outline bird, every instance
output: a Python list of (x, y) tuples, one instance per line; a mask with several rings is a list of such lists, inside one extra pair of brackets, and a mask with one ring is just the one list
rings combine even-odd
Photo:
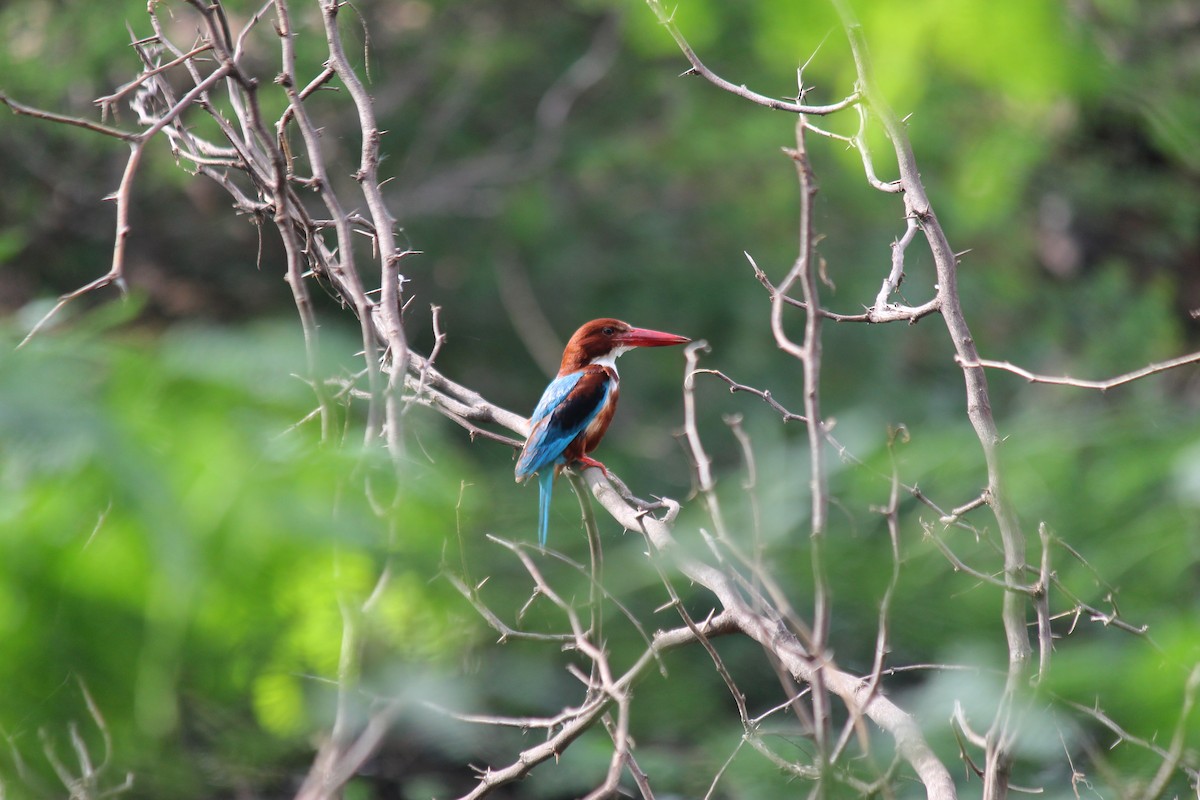
[(589, 456), (602, 439), (614, 415), (619, 393), (619, 378), (615, 360), (629, 349), (687, 344), (692, 340), (683, 336), (635, 327), (614, 318), (601, 318), (585, 323), (572, 335), (565, 348), (558, 374), (545, 389), (530, 419), (531, 429), (515, 466), (515, 474), (518, 484), (537, 473), (539, 486), (539, 543), (544, 549), (547, 541), (550, 503), (554, 480), (563, 466), (577, 461), (587, 467), (598, 467), (607, 475), (605, 465)]

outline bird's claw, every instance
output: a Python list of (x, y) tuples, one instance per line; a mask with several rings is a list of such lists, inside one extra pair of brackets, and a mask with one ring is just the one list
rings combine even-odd
[(611, 479), (612, 477), (604, 464), (595, 459), (585, 455), (578, 458), (577, 462), (581, 464), (585, 467), (594, 467), (599, 468), (606, 477)]

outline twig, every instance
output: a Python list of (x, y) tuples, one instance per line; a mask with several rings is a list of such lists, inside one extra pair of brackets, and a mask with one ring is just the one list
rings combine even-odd
[[(18, 349), (24, 346), (69, 303), (83, 295), (109, 285), (115, 285), (125, 292), (124, 261), (125, 246), (131, 229), (129, 215), (133, 182), (147, 143), (195, 102), (207, 89), (224, 78), (228, 71), (227, 66), (221, 66), (187, 93), (153, 125), (131, 137), (120, 137), (131, 143), (131, 151), (118, 189), (114, 195), (117, 205), (114, 244), (111, 265), (108, 273), (82, 287), (59, 297), (56, 303), (33, 327), (18, 345)], [(67, 122), (66, 118), (53, 121)]]
[[(878, 177), (874, 168), (873, 160), (866, 136), (868, 120), (868, 104), (861, 103), (856, 106), (859, 118), (859, 126), (852, 140), (854, 146), (860, 154), (864, 169), (864, 173), (870, 185), (880, 191), (887, 193), (904, 192), (904, 185), (901, 180), (883, 181)], [(859, 72), (860, 85), (865, 77), (870, 76), (863, 68), (866, 64), (864, 57), (865, 53), (860, 53), (855, 56)], [(894, 146), (900, 146), (897, 142), (893, 142)]]
[(1049, 596), (1053, 574), (1051, 570), (1050, 551), (1051, 537), (1048, 526), (1043, 521), (1039, 526), (1039, 536), (1041, 544), (1041, 563), (1037, 581), (1033, 587), (1033, 597), (1037, 623), (1039, 652), (1036, 682), (1040, 684), (1048, 673), (1052, 648), (1052, 635)]
[(714, 775), (708, 790), (705, 794), (703, 800), (711, 800), (715, 793), (718, 784), (721, 778), (731, 765), (743, 746), (747, 741), (746, 737), (740, 737), (733, 750)]
[(888, 300), (893, 293), (897, 292), (905, 276), (904, 269), (906, 251), (919, 229), (916, 217), (909, 215), (907, 219), (906, 231), (900, 239), (894, 241), (892, 245), (892, 259), (891, 270), (885, 279), (875, 300), (873, 308), (881, 309), (888, 306)]
[[(891, 303), (877, 304), (867, 308), (862, 314), (845, 314), (834, 312), (819, 306), (813, 312), (822, 318), (837, 322), (858, 322), (876, 324), (895, 322), (904, 322), (915, 324), (925, 317), (939, 312), (941, 304), (940, 298), (936, 297), (919, 306), (910, 306)], [(768, 292), (769, 299), (774, 302), (778, 294), (784, 304), (810, 311), (809, 305), (805, 302), (780, 293), (751, 255), (744, 252), (745, 256), (751, 265), (756, 278)]]
[[(885, 660), (889, 650), (889, 636), (891, 604), (899, 582), (901, 561), (899, 511), (900, 489), (899, 470), (896, 460), (895, 448), (898, 441), (906, 441), (905, 432), (901, 429), (891, 431), (888, 440), (888, 454), (891, 465), (892, 477), (887, 506), (880, 511), (886, 522), (891, 546), (892, 568), (889, 580), (880, 603), (877, 626), (876, 642), (872, 668), (868, 681), (870, 695), (878, 691), (883, 677)], [(849, 742), (853, 731), (858, 733), (864, 752), (868, 752), (869, 737), (862, 725), (861, 714), (852, 714), (847, 720), (842, 733), (834, 748), (830, 761), (836, 761), (839, 755)]]
[(965, 369), (978, 368), (987, 368), (1003, 370), (1017, 375), (1029, 382), (1098, 390), (1102, 392), (1153, 375), (1178, 368), (1186, 365), (1200, 362), (1200, 351), (1153, 364), (1107, 379), (1097, 380), (1077, 379), (1066, 376), (1053, 376), (1034, 373), (1009, 362), (977, 358), (969, 360), (956, 356), (956, 362)]
[(78, 127), (128, 142), (135, 142), (141, 137), (139, 133), (130, 132), (80, 118), (56, 113), (28, 106), (14, 100), (5, 93), (0, 92), (0, 103), (6, 106), (16, 114), (27, 116), (69, 126)]
[[(795, 124), (795, 147), (783, 150), (794, 163), (800, 190), (798, 254), (792, 267), (780, 285), (771, 307), (770, 326), (778, 349), (799, 360), (803, 379), (804, 413), (809, 450), (810, 554), (813, 588), (812, 652), (819, 664), (825, 659), (831, 615), (829, 586), (824, 564), (824, 538), (827, 532), (829, 497), (824, 451), (826, 432), (820, 409), (820, 379), (822, 366), (821, 315), (806, 313), (803, 342), (798, 345), (784, 331), (782, 297), (788, 296), (792, 286), (798, 284), (807, 309), (820, 307), (816, 271), (813, 267), (814, 257), (813, 204), (817, 189), (806, 150), (806, 117), (801, 115)], [(811, 674), (814, 736), (817, 748), (817, 761), (823, 774), (830, 763), (830, 743), (827, 738), (831, 717), (823, 670), (819, 667)]]
[[(103, 787), (105, 775), (110, 765), (113, 751), (113, 740), (105, 719), (82, 679), (76, 679), (90, 717), (101, 735), (103, 752), (100, 762), (95, 763), (77, 724), (73, 721), (68, 724), (67, 729), (75, 761), (74, 768), (68, 767), (58, 755), (52, 737), (44, 727), (38, 730), (44, 756), (72, 800), (98, 800), (119, 795), (131, 790), (134, 784), (134, 773), (126, 773), (121, 783), (107, 788)], [(24, 764), (14, 747), (14, 757), (17, 762), (17, 772), (23, 778), (27, 778)], [(0, 781), (0, 794), (4, 784)]]
[(745, 392), (757, 396), (780, 414), (784, 422), (795, 421), (807, 422), (803, 415), (793, 413), (779, 403), (769, 390), (762, 390), (737, 382), (719, 370), (711, 369), (695, 369), (689, 375), (689, 381), (691, 375), (702, 374), (713, 375), (728, 384), (730, 393)]
[(332, 738), (321, 749), (315, 762), (296, 795), (296, 800), (320, 800), (340, 796), (340, 788), (346, 784), (378, 749), (402, 708), (401, 703), (393, 701), (387, 703), (372, 713), (362, 731), (346, 745), (332, 746)]
[(1034, 585), (1010, 584), (1005, 580), (980, 571), (962, 561), (936, 532), (931, 524), (923, 522), (922, 527), (927, 538), (931, 539), (956, 571), (960, 571), (970, 575), (980, 581), (1002, 589), (1032, 596), (1036, 588)]
[[(1087, 706), (1067, 699), (1067, 705), (1090, 717), (1114, 733), (1118, 738), (1114, 744), (1125, 742), (1147, 750), (1162, 758), (1164, 765), (1170, 763), (1172, 771), (1181, 766), (1179, 754), (1173, 755), (1171, 750), (1164, 748), (1155, 742), (1135, 735), (1126, 730), (1096, 706)], [(1172, 738), (1173, 747), (1181, 731), (1187, 732), (1186, 724), (1194, 707), (1200, 670), (1200, 664), (1194, 666), (1185, 684), (1181, 714)], [(1183, 766), (1184, 770), (1193, 782), (1200, 782), (1200, 770), (1193, 767)]]
[[(418, 369), (418, 379), (416, 385), (412, 390), (415, 396), (423, 395), (426, 386), (429, 369), (436, 360), (447, 338), (441, 327), (440, 315), (441, 307), (436, 305), (430, 305), (434, 342), (428, 355)], [(403, 413), (407, 413), (411, 405), (406, 403)]]
[(191, 50), (166, 63), (144, 71), (136, 78), (120, 87), (117, 91), (94, 100), (93, 104), (101, 108), (102, 114), (107, 115), (113, 105), (153, 77), (188, 61), (201, 53), (212, 49), (212, 43), (205, 42)]
[[(559, 730), (544, 741), (525, 750), (510, 764), (499, 769), (486, 768), (481, 773), (475, 787), (463, 796), (463, 800), (471, 800), (485, 796), (498, 787), (522, 778), (537, 765), (562, 752), (573, 741), (593, 726), (613, 701), (612, 695), (605, 693), (596, 696), (595, 702), (580, 709), (580, 714), (565, 717)], [(650, 664), (655, 663), (661, 653), (695, 641), (695, 634), (687, 627), (656, 633), (651, 647), (647, 648), (630, 668), (612, 683), (616, 691), (627, 691)], [(731, 627), (731, 621), (725, 614), (708, 621), (702, 632), (708, 637)], [(588, 473), (600, 471), (588, 469)]]
[(528, 631), (514, 628), (505, 623), (479, 598), (478, 587), (468, 587), (462, 579), (451, 573), (443, 573), (443, 577), (470, 602), (477, 612), (500, 636), (498, 642), (503, 643), (510, 639), (522, 639), (560, 643), (572, 641), (573, 636), (569, 633), (556, 634)]

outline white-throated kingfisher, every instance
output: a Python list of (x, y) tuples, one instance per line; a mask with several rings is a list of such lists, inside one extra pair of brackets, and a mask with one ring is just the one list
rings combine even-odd
[(563, 466), (576, 462), (606, 470), (603, 464), (587, 455), (599, 444), (613, 417), (619, 395), (619, 378), (615, 362), (618, 357), (632, 348), (677, 345), (691, 342), (687, 337), (634, 327), (617, 319), (603, 318), (590, 321), (579, 328), (566, 345), (557, 377), (547, 386), (530, 419), (531, 430), (515, 468), (518, 483), (537, 473), (539, 477), (539, 542), (543, 548), (547, 540), (550, 502), (554, 479)]

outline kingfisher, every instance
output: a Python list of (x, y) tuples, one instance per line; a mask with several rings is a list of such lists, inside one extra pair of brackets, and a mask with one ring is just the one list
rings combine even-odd
[(535, 473), (539, 475), (539, 543), (544, 549), (547, 539), (550, 502), (554, 479), (563, 466), (576, 462), (588, 467), (598, 467), (608, 475), (604, 465), (588, 455), (599, 443), (613, 418), (619, 395), (619, 378), (615, 361), (624, 353), (636, 347), (652, 347), (686, 344), (692, 340), (683, 336), (635, 327), (617, 319), (601, 318), (585, 323), (572, 335), (565, 348), (558, 374), (545, 389), (530, 419), (531, 431), (515, 466), (516, 481), (521, 482)]

